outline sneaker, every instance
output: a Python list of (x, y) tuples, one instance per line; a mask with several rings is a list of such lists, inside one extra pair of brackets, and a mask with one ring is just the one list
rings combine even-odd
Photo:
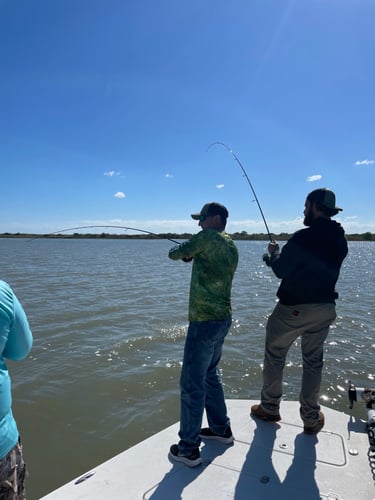
[(324, 427), (325, 419), (323, 412), (319, 412), (319, 415), (317, 420), (315, 424), (311, 426), (308, 426), (304, 425), (304, 432), (305, 434), (314, 435), (320, 432), (320, 430)]
[(171, 445), (169, 456), (173, 461), (182, 463), (189, 467), (194, 467), (200, 465), (202, 462), (199, 449), (197, 448), (192, 451), (189, 455), (182, 455), (179, 449), (178, 444)]
[(276, 422), (280, 420), (281, 420), (281, 418), (279, 414), (271, 414), (264, 410), (261, 404), (256, 404), (251, 407), (251, 411), (250, 415), (254, 416), (265, 421)]
[(211, 429), (207, 427), (208, 428), (202, 428), (200, 432), (200, 437), (204, 439), (209, 439), (216, 440), (220, 442), (226, 444), (230, 444), (235, 440), (230, 427), (228, 427), (224, 433), (225, 434), (220, 434), (214, 433)]

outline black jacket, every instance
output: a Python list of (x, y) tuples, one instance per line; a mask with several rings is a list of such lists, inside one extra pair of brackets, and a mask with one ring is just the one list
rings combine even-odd
[(273, 254), (270, 259), (270, 264), (277, 277), (282, 279), (277, 294), (282, 304), (291, 305), (310, 303), (321, 303), (334, 302), (338, 295), (334, 288), (339, 276), (341, 265), (348, 252), (347, 242), (344, 231), (340, 224), (329, 219), (319, 218), (314, 221), (312, 225), (295, 233), (284, 246), (279, 255)]

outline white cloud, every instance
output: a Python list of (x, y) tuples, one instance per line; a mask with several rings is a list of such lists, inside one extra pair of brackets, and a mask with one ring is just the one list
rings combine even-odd
[(115, 176), (120, 175), (120, 172), (112, 171), (108, 171), (103, 174), (106, 176), (112, 177)]
[(115, 193), (114, 197), (121, 199), (126, 197), (126, 195), (122, 192), (118, 192), (116, 193)]
[(322, 179), (322, 175), (318, 174), (315, 175), (313, 175), (306, 178), (307, 182), (314, 182)]
[(374, 164), (375, 162), (375, 160), (370, 160), (367, 159), (363, 160), (359, 161), (359, 160), (354, 163), (354, 165), (367, 165)]
[(218, 189), (223, 189), (224, 188), (224, 184), (217, 184), (216, 187)]
[(173, 178), (173, 175), (169, 173), (167, 173), (166, 175), (165, 173), (165, 178)]

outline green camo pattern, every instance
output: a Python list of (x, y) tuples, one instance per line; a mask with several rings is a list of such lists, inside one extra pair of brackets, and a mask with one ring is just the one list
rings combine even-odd
[(193, 261), (189, 302), (189, 321), (198, 321), (221, 320), (228, 318), (232, 314), (231, 303), (231, 291), (233, 278), (238, 262), (238, 249), (228, 234), (214, 229), (204, 229), (187, 241), (171, 249), (168, 256), (175, 261), (183, 258), (192, 257)]

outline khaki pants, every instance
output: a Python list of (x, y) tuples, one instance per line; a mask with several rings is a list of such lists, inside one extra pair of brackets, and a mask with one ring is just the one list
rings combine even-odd
[(15, 446), (7, 455), (0, 460), (0, 500), (25, 500), (25, 494), (24, 483), (26, 468), (22, 455), (22, 447), (19, 441)]
[(316, 421), (320, 407), (318, 402), (320, 393), (321, 379), (323, 364), (323, 346), (329, 332), (329, 327), (336, 318), (335, 305), (331, 303), (311, 304), (304, 304), (293, 306), (288, 306), (278, 303), (267, 322), (263, 374), (263, 386), (261, 396), (261, 403), (264, 409), (272, 414), (278, 414), (280, 401), (282, 396), (282, 380), (286, 357), (289, 349), (295, 340), (300, 336), (303, 362), (303, 369), (300, 396), (300, 413), (305, 425), (313, 425)]

